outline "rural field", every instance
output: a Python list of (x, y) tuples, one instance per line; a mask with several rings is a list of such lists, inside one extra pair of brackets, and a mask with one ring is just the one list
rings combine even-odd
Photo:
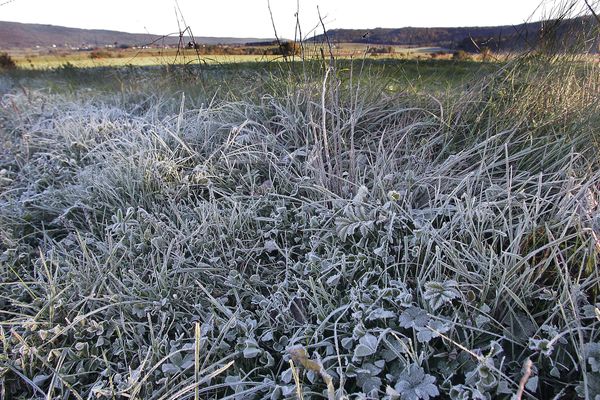
[[(140, 49), (114, 49), (90, 51), (70, 51), (36, 52), (32, 50), (11, 50), (10, 55), (19, 68), (40, 70), (70, 66), (81, 68), (112, 67), (175, 65), (201, 64), (205, 65), (258, 62), (281, 62), (286, 61), (286, 56), (269, 54), (278, 51), (272, 47), (267, 46), (225, 47), (217, 47), (217, 54), (200, 54), (193, 49), (183, 48), (174, 48), (162, 49), (158, 48)], [(362, 59), (366, 57), (381, 59), (395, 59), (408, 60), (412, 59), (451, 58), (451, 51), (440, 47), (418, 47), (369, 45), (350, 43), (340, 43), (332, 49), (332, 55), (338, 59)], [(304, 57), (309, 58), (314, 58), (320, 55), (320, 46), (307, 44), (304, 50)], [(237, 52), (242, 54), (226, 54), (226, 51)], [(258, 54), (243, 54), (245, 52), (255, 52)], [(290, 55), (290, 59), (301, 58)]]
[(524, 55), (501, 63), (450, 60), (330, 59), (269, 62), (79, 68), (66, 63), (35, 70), (20, 68), (0, 74), (0, 397), (8, 399), (477, 399), (600, 399), (600, 65), (571, 56)]

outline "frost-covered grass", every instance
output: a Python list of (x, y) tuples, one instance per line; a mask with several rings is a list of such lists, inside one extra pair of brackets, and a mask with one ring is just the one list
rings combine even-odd
[(524, 58), (458, 85), (415, 85), (413, 80), (356, 63), (331, 70), (315, 64), (296, 71), (214, 70), (209, 75), (135, 70), (118, 76), (119, 88), (89, 81), (71, 70), (68, 87), (44, 80), (44, 75), (1, 77), (0, 227), (0, 389), (7, 398), (206, 399), (354, 398), (423, 399), (508, 398), (522, 391), (522, 398), (598, 398), (600, 391), (600, 311), (598, 259), (600, 248), (599, 66), (554, 59)]

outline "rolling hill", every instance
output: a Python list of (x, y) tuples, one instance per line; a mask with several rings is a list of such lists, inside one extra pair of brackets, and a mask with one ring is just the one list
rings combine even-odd
[[(360, 43), (378, 45), (399, 45), (420, 47), (425, 46), (432, 46), (471, 51), (482, 45), (495, 50), (519, 50), (538, 44), (541, 38), (548, 40), (550, 36), (560, 45), (565, 45), (580, 33), (589, 32), (597, 24), (590, 16), (559, 21), (555, 20), (514, 25), (483, 27), (447, 27), (427, 28), (415, 27), (393, 28), (357, 29), (334, 29), (327, 32), (328, 39), (335, 43)], [(320, 35), (310, 39), (319, 42), (326, 40), (325, 35)], [(597, 51), (597, 43), (590, 46), (590, 51), (594, 45)]]
[[(151, 34), (137, 34), (106, 30), (69, 28), (60, 26), (22, 23), (0, 21), (0, 49), (33, 48), (37, 46), (44, 47), (66, 47), (99, 46), (119, 44), (134, 46), (142, 46), (154, 43), (176, 45), (180, 39), (177, 35), (167, 37)], [(196, 42), (204, 44), (242, 44), (248, 42), (269, 41), (273, 39), (216, 37), (195, 37)], [(187, 42), (190, 38), (183, 38)]]
[[(535, 46), (543, 40), (547, 42), (551, 39), (556, 46), (566, 46), (582, 33), (589, 33), (591, 29), (597, 29), (597, 24), (590, 16), (557, 21), (534, 22), (511, 26), (469, 27), (434, 27), (430, 28), (416, 27), (361, 29), (335, 29), (327, 31), (327, 37), (319, 35), (309, 39), (316, 42), (324, 42), (327, 38), (335, 43), (357, 43), (379, 45), (395, 45), (421, 47), (428, 46), (475, 51), (481, 47), (487, 47), (495, 51), (512, 50), (520, 50)], [(61, 48), (100, 47), (107, 45), (116, 45), (141, 46), (153, 44), (162, 45), (176, 45), (179, 41), (178, 35), (164, 36), (152, 34), (140, 34), (98, 29), (81, 29), (50, 25), (14, 23), (0, 21), (0, 49), (15, 49), (34, 48), (38, 46), (42, 48), (55, 47)], [(276, 43), (271, 39), (220, 37), (195, 37), (196, 43), (210, 45), (254, 44), (253, 45)], [(598, 39), (588, 42), (586, 51), (598, 52)], [(191, 39), (185, 36), (184, 43)]]

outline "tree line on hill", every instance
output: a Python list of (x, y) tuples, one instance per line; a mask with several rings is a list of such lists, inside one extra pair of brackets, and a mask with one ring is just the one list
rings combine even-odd
[[(556, 50), (573, 48), (576, 40), (588, 34), (594, 29), (598, 28), (596, 21), (591, 17), (578, 17), (578, 18), (528, 23), (512, 26), (480, 27), (436, 28), (423, 28), (411, 27), (394, 29), (384, 28), (378, 28), (370, 30), (340, 29), (331, 30), (327, 31), (327, 38), (323, 35), (316, 36), (310, 41), (321, 42), (328, 40), (334, 43), (361, 43), (373, 45), (398, 45), (412, 47), (419, 47), (432, 46), (477, 53), (484, 48), (495, 52), (512, 51), (519, 51), (537, 47), (541, 45), (552, 47)], [(580, 50), (598, 52), (598, 39), (594, 42), (587, 43), (588, 47)]]

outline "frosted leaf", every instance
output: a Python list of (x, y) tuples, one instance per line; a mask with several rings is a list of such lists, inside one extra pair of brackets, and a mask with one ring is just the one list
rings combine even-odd
[(375, 390), (378, 391), (382, 384), (381, 378), (374, 376), (370, 376), (367, 374), (358, 374), (357, 379), (357, 384), (360, 386), (364, 393), (369, 393)]
[(398, 201), (400, 200), (402, 196), (399, 192), (395, 190), (392, 190), (388, 192), (388, 198), (392, 201)]
[(366, 186), (362, 185), (358, 190), (353, 200), (353, 202), (357, 203), (361, 203), (365, 201), (369, 194), (369, 190)]
[(254, 358), (260, 355), (262, 352), (257, 343), (254, 339), (246, 339), (244, 343), (244, 348), (243, 352), (244, 358)]
[(164, 363), (161, 367), (162, 372), (167, 375), (173, 375), (179, 372), (180, 372), (180, 368), (177, 366), (173, 364), (169, 363)]
[(426, 311), (420, 308), (416, 307), (410, 307), (401, 314), (399, 318), (399, 323), (401, 327), (406, 328), (424, 328), (427, 324), (429, 322), (430, 318)]
[(265, 241), (264, 247), (265, 251), (269, 252), (273, 252), (278, 250), (279, 248), (277, 244), (274, 240), (267, 240), (269, 241)]
[(537, 390), (539, 379), (539, 377), (535, 376), (534, 377), (530, 377), (526, 384), (526, 389), (532, 392), (536, 392)]
[(349, 337), (348, 337), (341, 339), (341, 344), (343, 348), (348, 349), (350, 349), (353, 345), (354, 341), (353, 338)]
[(439, 391), (435, 384), (435, 377), (425, 373), (422, 367), (415, 364), (411, 364), (408, 369), (401, 373), (397, 382), (394, 388), (395, 394), (402, 400), (427, 400), (439, 395)]
[(529, 338), (529, 349), (534, 351), (538, 351), (546, 356), (550, 356), (552, 353), (554, 349), (554, 347), (551, 341), (547, 339), (535, 339), (531, 338), (530, 340)]
[(287, 384), (291, 382), (293, 377), (293, 372), (291, 368), (288, 368), (281, 373), (280, 377), (282, 382)]
[(354, 357), (366, 357), (371, 355), (375, 353), (377, 349), (378, 345), (377, 338), (371, 334), (367, 334), (359, 339), (359, 343), (356, 347), (354, 353)]
[(433, 281), (425, 283), (425, 292), (423, 296), (427, 301), (434, 311), (446, 303), (450, 302), (454, 299), (460, 297), (460, 293), (457, 289), (458, 285), (456, 281), (450, 280), (451, 281), (439, 282)]
[[(590, 397), (595, 400), (600, 400), (600, 373), (587, 373), (587, 391)], [(579, 397), (584, 398), (586, 393), (583, 380), (576, 388), (576, 392), (578, 393)]]
[(428, 323), (425, 327), (421, 328), (417, 328), (417, 340), (423, 343), (427, 343), (433, 339), (450, 330), (450, 326), (441, 321), (433, 320)]
[(600, 373), (600, 343), (587, 343), (584, 348), (584, 353), (589, 364), (590, 364), (592, 372)]
[(457, 385), (450, 388), (449, 396), (451, 400), (487, 400), (488, 398), (478, 390), (476, 388), (472, 388), (464, 385)]
[(384, 319), (392, 318), (396, 315), (393, 312), (386, 310), (382, 308), (377, 308), (369, 313), (366, 318), (367, 321), (379, 320)]

